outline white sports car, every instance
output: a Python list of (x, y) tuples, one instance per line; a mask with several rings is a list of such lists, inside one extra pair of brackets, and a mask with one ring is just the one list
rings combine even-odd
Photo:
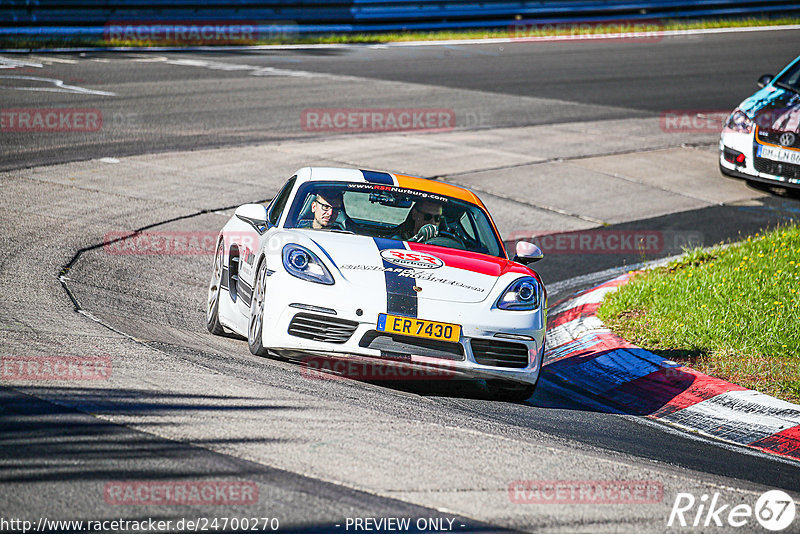
[(251, 353), (262, 356), (269, 351), (288, 358), (309, 356), (384, 363), (408, 368), (445, 369), (459, 376), (484, 379), (487, 388), (498, 398), (521, 401), (533, 393), (541, 368), (545, 343), (546, 292), (537, 273), (525, 265), (542, 258), (541, 250), (529, 243), (519, 242), (514, 260), (509, 260), (493, 221), (477, 196), (467, 189), (436, 181), (381, 172), (330, 168), (303, 168), (291, 177), (268, 206), (250, 203), (239, 207), (219, 235), (208, 294), (207, 325), (211, 333), (231, 332), (247, 337)]

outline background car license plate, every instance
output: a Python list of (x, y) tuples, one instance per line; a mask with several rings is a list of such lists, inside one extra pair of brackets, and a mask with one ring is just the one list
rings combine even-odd
[(385, 314), (379, 314), (377, 328), (380, 331), (452, 342), (458, 342), (460, 338), (460, 325), (445, 323)]
[(774, 161), (778, 161), (796, 164), (800, 164), (800, 152), (790, 150), (760, 145), (759, 144), (757, 156), (769, 159)]

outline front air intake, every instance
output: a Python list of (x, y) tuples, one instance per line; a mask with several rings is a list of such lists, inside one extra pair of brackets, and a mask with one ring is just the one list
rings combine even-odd
[(478, 364), (497, 367), (514, 368), (524, 368), (528, 366), (528, 349), (526, 345), (519, 343), (500, 341), (493, 339), (481, 339), (475, 338), (470, 340), (472, 350), (474, 359)]
[(292, 320), (288, 328), (288, 334), (298, 337), (311, 340), (338, 344), (345, 343), (352, 335), (358, 326), (358, 322), (327, 316), (304, 313), (298, 313)]

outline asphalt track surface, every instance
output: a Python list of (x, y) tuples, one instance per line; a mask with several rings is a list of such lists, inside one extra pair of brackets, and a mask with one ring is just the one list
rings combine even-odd
[[(280, 182), (235, 184), (242, 189), (214, 192), (213, 183), (160, 204), (146, 195), (129, 201), (125, 192), (140, 187), (131, 182), (99, 185), (79, 222), (61, 221), (73, 202), (84, 202), (82, 186), (69, 186), (69, 169), (42, 181), (54, 191), (30, 191), (22, 169), (99, 158), (324, 137), (300, 128), (299, 115), (307, 108), (427, 107), (455, 109), (462, 128), (474, 130), (653, 117), (667, 110), (726, 110), (752, 91), (758, 74), (776, 71), (796, 55), (796, 32), (766, 32), (667, 39), (656, 42), (557, 43), (205, 53), (44, 55), (12, 56), (33, 66), (0, 71), (2, 109), (66, 106), (102, 109), (107, 128), (92, 134), (4, 133), (1, 149), (5, 213), (31, 218), (19, 227), (13, 216), (3, 215), (3, 353), (96, 353), (98, 345), (115, 358), (115, 380), (106, 387), (18, 384), (0, 389), (1, 517), (185, 517), (181, 507), (112, 507), (98, 497), (108, 480), (245, 479), (258, 483), (262, 500), (258, 515), (280, 516), (283, 531), (339, 531), (346, 517), (451, 517), (462, 531), (536, 530), (581, 531), (663, 530), (676, 491), (721, 491), (739, 501), (772, 487), (800, 493), (798, 465), (678, 432), (635, 416), (611, 414), (575, 392), (548, 382), (546, 369), (536, 394), (524, 404), (488, 402), (473, 385), (451, 384), (443, 390), (424, 384), (303, 381), (294, 364), (250, 357), (243, 341), (206, 336), (202, 324), (208, 257), (125, 257), (102, 253), (103, 217), (126, 216), (130, 228), (217, 230), (236, 204), (270, 197)], [(482, 493), (506, 494), (508, 482), (519, 479), (571, 480), (624, 478), (655, 478), (665, 485), (664, 503), (654, 508), (627, 509), (593, 506), (579, 512), (514, 505), (506, 498), (482, 508)], [(701, 228), (710, 244), (797, 217), (800, 206), (795, 199), (773, 194), (755, 206), (721, 205), (622, 223), (612, 227), (686, 232)], [(553, 256), (540, 268), (556, 299), (569, 293), (565, 280), (636, 262), (636, 256), (575, 257)], [(43, 315), (55, 327), (41, 328), (20, 309), (29, 299), (56, 303)], [(73, 259), (68, 286), (77, 303), (100, 322), (75, 313), (55, 274)], [(251, 515), (252, 507), (192, 507), (194, 516)], [(41, 77), (116, 96), (29, 90), (56, 87)], [(281, 80), (299, 72), (310, 73), (308, 88), (282, 91)], [(329, 411), (358, 414), (374, 427), (367, 433), (345, 417), (338, 419)], [(414, 84), (394, 92), (362, 82), (366, 79)], [(519, 97), (558, 100), (566, 104), (519, 107)], [(471, 475), (452, 479), (451, 493), (436, 487), (436, 480), (448, 480), (455, 468)], [(176, 381), (191, 383), (181, 394), (159, 388)], [(26, 257), (38, 258), (35, 270), (16, 273)], [(515, 473), (513, 463), (525, 466), (498, 485), (494, 472)], [(60, 198), (51, 210), (35, 197)], [(52, 238), (52, 222), (57, 220), (62, 238)], [(396, 475), (396, 484), (369, 478)], [(548, 465), (532, 471), (537, 455)], [(159, 224), (179, 215), (186, 219)]]
[[(426, 107), (458, 109), (458, 126), (472, 128), (564, 123), (568, 121), (656, 116), (667, 110), (730, 110), (754, 90), (758, 75), (776, 72), (797, 55), (796, 31), (655, 38), (650, 42), (609, 41), (389, 48), (363, 47), (260, 51), (235, 53), (81, 53), (74, 56), (59, 54), (57, 60), (19, 54), (5, 57), (46, 65), (46, 69), (31, 67), (0, 72), (4, 108), (88, 105), (103, 112), (105, 126), (100, 135), (21, 133), (5, 136), (0, 151), (0, 170), (91, 158), (261, 142), (319, 135), (302, 129), (299, 116), (307, 108), (413, 107), (423, 100)], [(341, 76), (414, 83), (431, 89), (426, 92), (373, 93), (355, 83), (341, 92)], [(340, 78), (311, 77), (307, 88), (293, 93), (290, 99), (264, 77), (280, 79), (280, 69), (334, 75)], [(56, 91), (52, 81), (7, 78), (17, 76), (63, 80), (64, 84), (117, 93), (115, 97), (80, 96)], [(584, 105), (577, 114), (572, 106), (527, 107), (517, 97), (547, 98)], [(506, 98), (490, 106), (483, 99), (462, 101), (462, 91), (479, 91)], [(481, 124), (481, 114), (491, 116), (491, 124)], [(177, 70), (174, 64), (182, 62), (187, 66)]]

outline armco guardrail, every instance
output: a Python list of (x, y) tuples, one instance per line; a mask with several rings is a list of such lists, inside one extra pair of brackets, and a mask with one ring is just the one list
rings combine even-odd
[(245, 21), (272, 32), (277, 28), (303, 33), (449, 29), (460, 28), (503, 28), (525, 20), (543, 23), (580, 20), (588, 21), (698, 18), (719, 16), (778, 15), (800, 11), (800, 2), (783, 0), (663, 0), (643, 1), (621, 0), (561, 0), (555, 1), (469, 0), (148, 0), (0, 0), (0, 35), (100, 35), (108, 24), (155, 22), (210, 22)]

